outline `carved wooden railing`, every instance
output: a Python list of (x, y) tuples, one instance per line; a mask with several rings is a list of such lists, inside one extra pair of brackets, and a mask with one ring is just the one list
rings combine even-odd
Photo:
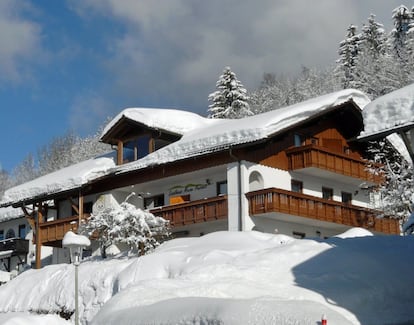
[(367, 170), (366, 161), (353, 158), (345, 154), (337, 153), (326, 148), (314, 145), (305, 145), (303, 146), (297, 147), (287, 150), (286, 154), (288, 158), (289, 170), (295, 170), (313, 167), (326, 170), (348, 176), (361, 179), (375, 183), (380, 183), (383, 179), (381, 175), (375, 175)]
[(249, 211), (251, 216), (255, 216), (267, 213), (281, 213), (309, 218), (324, 221), (337, 223), (353, 227), (363, 227), (374, 231), (392, 234), (400, 234), (399, 222), (395, 219), (383, 218), (376, 218), (376, 211), (356, 206), (303, 194), (274, 188), (261, 190), (252, 192), (246, 194), (249, 201)]
[(228, 214), (228, 205), (227, 196), (221, 196), (188, 202), (172, 205), (156, 208), (149, 211), (156, 216), (159, 216), (170, 221), (172, 227), (182, 226), (190, 224), (198, 223), (222, 219), (226, 219)]

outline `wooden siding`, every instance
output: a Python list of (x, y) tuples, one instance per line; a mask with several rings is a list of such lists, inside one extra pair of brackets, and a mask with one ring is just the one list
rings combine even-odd
[(246, 194), (249, 201), (249, 211), (251, 216), (255, 216), (268, 213), (281, 213), (303, 217), (323, 221), (336, 223), (346, 225), (352, 227), (363, 227), (370, 230), (390, 234), (399, 234), (400, 232), (398, 221), (394, 219), (382, 218), (376, 218), (376, 211), (356, 206), (334, 201), (322, 199), (307, 195), (274, 188), (251, 192)]
[(373, 174), (367, 171), (367, 167), (365, 161), (361, 159), (357, 159), (353, 158), (348, 155), (339, 153), (316, 145), (304, 145), (306, 146), (296, 147), (291, 149), (286, 152), (287, 153), (289, 170), (295, 170), (313, 167), (322, 169), (336, 173), (377, 183), (380, 183), (382, 180), (381, 176)]
[(227, 196), (223, 195), (217, 197), (204, 199), (157, 208), (150, 210), (150, 212), (156, 216), (162, 217), (165, 219), (169, 220), (172, 227), (184, 226), (186, 225), (211, 221), (222, 219), (226, 219), (228, 215), (228, 205)]

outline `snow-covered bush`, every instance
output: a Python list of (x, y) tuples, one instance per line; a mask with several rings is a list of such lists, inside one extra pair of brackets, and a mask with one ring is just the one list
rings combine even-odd
[(162, 218), (154, 216), (152, 213), (144, 211), (125, 201), (122, 203), (105, 209), (97, 213), (92, 213), (90, 217), (80, 228), (80, 233), (89, 235), (92, 239), (96, 238), (100, 245), (102, 257), (106, 257), (106, 249), (113, 244), (123, 244), (127, 246), (131, 252), (137, 253), (141, 255), (146, 253), (159, 245), (160, 242), (169, 237), (169, 221)]

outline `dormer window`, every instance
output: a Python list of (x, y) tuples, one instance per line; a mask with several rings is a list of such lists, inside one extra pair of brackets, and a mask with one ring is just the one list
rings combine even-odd
[(150, 153), (154, 151), (154, 147), (152, 138), (148, 135), (144, 135), (134, 139), (123, 142), (120, 141), (118, 144), (118, 164), (126, 163), (140, 159), (144, 157)]

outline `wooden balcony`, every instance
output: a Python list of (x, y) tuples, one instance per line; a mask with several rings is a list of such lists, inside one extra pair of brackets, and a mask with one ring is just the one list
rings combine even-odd
[[(61, 247), (61, 241), (66, 232), (71, 230), (72, 231), (77, 232), (79, 217), (77, 216), (73, 216), (69, 217), (40, 223), (39, 228), (40, 226), (40, 236), (42, 245), (46, 246)], [(85, 218), (89, 217), (89, 214), (85, 214), (84, 217)]]
[(294, 192), (273, 188), (261, 190), (252, 192), (246, 194), (249, 201), (249, 211), (251, 216), (256, 216), (268, 213), (280, 213), (308, 218), (316, 220), (337, 223), (352, 227), (363, 227), (370, 230), (390, 234), (399, 234), (400, 232), (398, 220), (386, 218), (375, 218), (376, 212), (373, 210), (343, 203)]
[(335, 152), (326, 148), (311, 144), (293, 148), (288, 150), (286, 153), (288, 158), (289, 170), (297, 170), (309, 168), (316, 168), (321, 169), (335, 173), (376, 183), (380, 183), (383, 178), (379, 175), (374, 175), (366, 170), (367, 169), (365, 161), (353, 158), (345, 154)]
[(166, 206), (150, 210), (150, 212), (156, 216), (162, 217), (167, 220), (169, 220), (172, 227), (177, 227), (192, 224), (224, 219), (226, 219), (228, 215), (228, 205), (227, 196), (219, 196), (217, 197), (209, 198)]

